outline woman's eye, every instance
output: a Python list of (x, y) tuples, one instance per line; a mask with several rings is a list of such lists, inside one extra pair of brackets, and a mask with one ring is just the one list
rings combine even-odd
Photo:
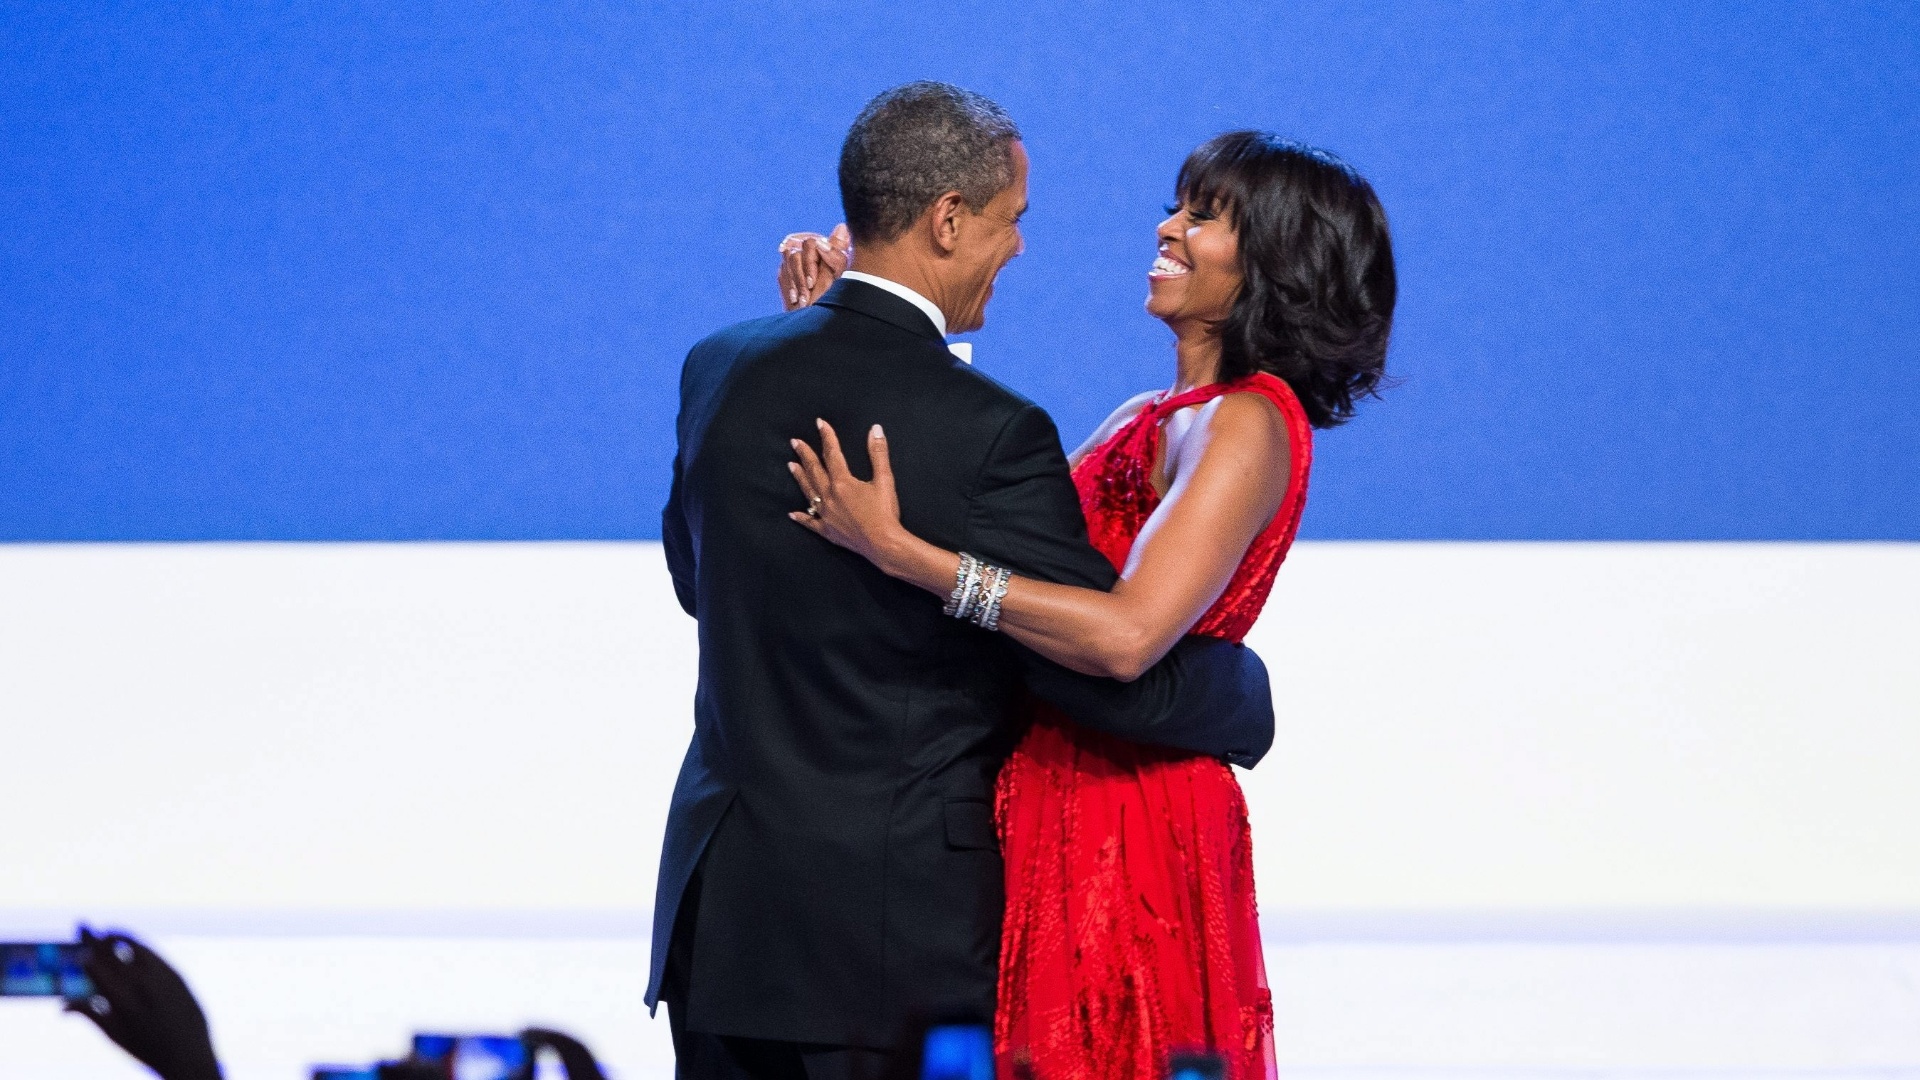
[(1216, 219), (1216, 214), (1209, 209), (1200, 209), (1196, 208), (1188, 211), (1188, 216), (1190, 220), (1198, 222), (1204, 222)]
[(1179, 213), (1181, 208), (1179, 204), (1169, 204), (1164, 207), (1164, 211), (1168, 217), (1175, 216)]

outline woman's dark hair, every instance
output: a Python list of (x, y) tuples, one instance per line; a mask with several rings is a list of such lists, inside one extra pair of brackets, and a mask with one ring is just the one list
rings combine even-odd
[(1229, 316), (1215, 327), (1222, 340), (1222, 381), (1267, 371), (1290, 384), (1314, 427), (1334, 427), (1352, 416), (1356, 398), (1374, 395), (1382, 383), (1397, 286), (1386, 214), (1368, 182), (1334, 155), (1262, 132), (1236, 131), (1217, 136), (1193, 151), (1179, 171), (1175, 191), (1182, 205), (1209, 209), (1228, 218), (1236, 231), (1244, 284)]

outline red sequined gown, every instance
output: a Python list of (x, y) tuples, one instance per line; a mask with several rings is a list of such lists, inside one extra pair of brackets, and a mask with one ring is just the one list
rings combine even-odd
[[(1005, 863), (1007, 904), (1003, 927), (996, 1040), (1003, 1076), (1031, 1075), (1038, 1080), (1159, 1080), (1170, 1052), (1209, 1049), (1227, 1059), (1230, 1080), (1257, 1080), (1274, 1075), (1273, 1018), (1257, 923), (1247, 807), (1231, 767), (1217, 760), (1133, 744), (1072, 726), (1059, 714), (1037, 704), (1035, 722), (999, 775), (996, 812)], [(1232, 383), (1202, 387), (1152, 403), (1083, 460), (1073, 472), (1093, 542), (1118, 568), (1124, 566), (1134, 539), (1160, 500), (1150, 482), (1163, 420), (1176, 410), (1231, 392), (1257, 392), (1278, 405), (1290, 428), (1291, 476), (1278, 514), (1247, 550), (1228, 587), (1191, 631), (1239, 641), (1255, 622), (1298, 527), (1311, 459), (1311, 428), (1297, 400), (1283, 380), (1258, 374)]]

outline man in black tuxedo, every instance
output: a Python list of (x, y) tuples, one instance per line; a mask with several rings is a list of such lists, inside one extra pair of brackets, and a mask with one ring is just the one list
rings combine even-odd
[[(1091, 545), (1054, 425), (1043, 411), (950, 355), (943, 334), (980, 327), (996, 272), (1022, 248), (1017, 219), (1026, 206), (1026, 156), (1011, 120), (991, 101), (947, 85), (918, 82), (880, 95), (864, 110), (847, 137), (839, 167), (843, 202), (856, 246), (853, 267), (812, 307), (727, 328), (694, 346), (684, 365), (671, 498), (664, 513), (665, 550), (680, 602), (699, 622), (700, 662), (694, 734), (673, 797), (658, 884), (648, 1005), (668, 1001), (681, 1077), (854, 1077), (898, 1069), (916, 1016), (992, 1016), (1003, 896), (992, 809), (993, 779), (1015, 736), (1015, 697), (1024, 689), (1059, 706), (1078, 722), (1114, 735), (1253, 763), (1271, 743), (1273, 715), (1264, 666), (1248, 649), (1211, 639), (1189, 638), (1140, 679), (1127, 684), (1071, 673), (995, 634), (943, 615), (941, 601), (793, 524), (786, 515), (807, 505), (786, 466), (794, 437), (815, 438), (817, 417), (846, 432), (885, 425), (906, 528), (927, 539), (1037, 578), (1107, 590), (1116, 572)], [(866, 475), (865, 439), (847, 442), (851, 468)]]

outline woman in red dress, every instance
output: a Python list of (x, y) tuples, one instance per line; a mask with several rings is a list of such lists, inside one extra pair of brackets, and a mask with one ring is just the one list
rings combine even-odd
[[(1258, 132), (1229, 132), (1199, 147), (1181, 168), (1169, 217), (1160, 225), (1146, 308), (1175, 332), (1176, 373), (1172, 389), (1142, 395), (1120, 407), (1070, 459), (1093, 542), (1122, 573), (1111, 593), (1005, 575), (914, 537), (901, 528), (883, 431), (869, 433), (875, 478), (863, 484), (847, 471), (834, 433), (824, 430), (825, 462), (804, 449), (794, 471), (819, 515), (795, 514), (795, 520), (960, 607), (998, 602), (985, 621), (1060, 664), (1091, 674), (1133, 679), (1189, 632), (1241, 640), (1259, 614), (1301, 519), (1311, 458), (1311, 429), (1342, 423), (1381, 380), (1396, 288), (1386, 216), (1368, 183), (1333, 156)], [(1234, 1080), (1273, 1075), (1273, 1016), (1259, 940), (1246, 803), (1227, 763), (1118, 740), (1079, 728), (1038, 704), (1033, 722), (999, 777), (997, 815), (1007, 878), (996, 1041), (1005, 1072), (1050, 1080), (1158, 1080), (1170, 1054), (1193, 1049), (1223, 1056)]]

